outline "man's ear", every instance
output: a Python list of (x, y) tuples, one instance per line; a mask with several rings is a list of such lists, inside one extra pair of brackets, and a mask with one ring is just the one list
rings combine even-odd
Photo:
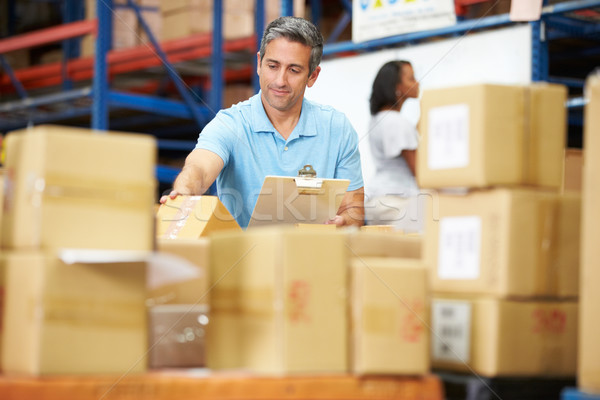
[(257, 52), (257, 74), (260, 75), (260, 66), (261, 62), (260, 57), (260, 52)]
[(312, 87), (316, 81), (321, 69), (320, 65), (319, 67), (318, 65), (309, 77), (307, 84), (307, 87)]

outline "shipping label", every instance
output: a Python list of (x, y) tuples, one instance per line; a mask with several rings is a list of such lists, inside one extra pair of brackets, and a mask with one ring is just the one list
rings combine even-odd
[(471, 303), (463, 301), (439, 300), (432, 300), (432, 356), (434, 360), (467, 363), (469, 362), (470, 352), (471, 308)]
[(441, 279), (478, 279), (480, 274), (481, 240), (482, 224), (481, 217), (477, 216), (460, 216), (458, 217), (445, 217), (440, 219), (439, 243), (438, 258), (438, 277)]
[(455, 104), (431, 109), (428, 114), (428, 146), (427, 151), (428, 169), (433, 170), (463, 168), (469, 166), (469, 106), (466, 104)]

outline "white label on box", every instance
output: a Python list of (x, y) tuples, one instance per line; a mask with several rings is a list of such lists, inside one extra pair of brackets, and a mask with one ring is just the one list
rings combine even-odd
[(441, 279), (477, 279), (480, 274), (481, 230), (481, 218), (478, 216), (462, 216), (458, 217), (446, 217), (440, 219), (439, 245), (438, 256), (438, 277)]
[(457, 104), (453, 105), (432, 108), (428, 114), (428, 168), (432, 170), (462, 168), (469, 166), (469, 106), (466, 104)]
[(470, 352), (471, 307), (470, 303), (462, 301), (432, 300), (432, 356), (434, 360), (467, 363), (469, 362)]

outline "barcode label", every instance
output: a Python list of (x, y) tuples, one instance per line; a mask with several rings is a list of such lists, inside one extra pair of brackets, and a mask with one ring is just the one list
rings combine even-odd
[(469, 362), (470, 352), (471, 307), (470, 303), (461, 301), (437, 300), (432, 300), (432, 327), (433, 331), (432, 340), (432, 356), (434, 360), (457, 362)]
[(456, 104), (454, 105), (444, 106), (431, 109), (428, 114), (428, 168), (432, 170), (460, 168), (468, 167), (469, 163), (469, 106), (466, 104)]
[(478, 216), (462, 216), (460, 217), (446, 217), (440, 219), (438, 262), (438, 277), (441, 279), (478, 279), (480, 275), (481, 229), (481, 218)]

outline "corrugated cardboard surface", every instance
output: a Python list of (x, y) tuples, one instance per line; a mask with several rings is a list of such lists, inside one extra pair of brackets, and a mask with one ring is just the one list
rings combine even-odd
[(235, 230), (240, 231), (241, 229), (234, 218), (216, 196), (184, 196), (180, 195), (174, 199), (168, 199), (166, 203), (162, 204), (159, 209), (157, 215), (157, 237), (168, 239), (196, 239), (221, 230)]
[(123, 134), (93, 134), (91, 130), (57, 126), (40, 126), (35, 128), (11, 133), (6, 138), (6, 178), (5, 211), (3, 222), (3, 243), (5, 247), (22, 249), (53, 248), (65, 247), (76, 248), (152, 250), (154, 241), (154, 225), (153, 210), (155, 198), (155, 182), (154, 171), (156, 156), (155, 139), (145, 135)]
[(11, 252), (6, 255), (5, 311), (3, 320), (2, 365), (5, 373), (44, 374), (89, 374), (142, 372), (146, 370), (147, 331), (146, 310), (145, 306), (146, 262), (84, 264), (80, 263), (66, 264), (52, 254), (37, 252)]
[(425, 262), (432, 269), (430, 274), (432, 291), (439, 292), (525, 297), (544, 296), (576, 297), (578, 293), (577, 279), (579, 266), (579, 222), (580, 196), (576, 194), (563, 196), (552, 192), (521, 188), (474, 191), (464, 194), (439, 194), (439, 219), (428, 217), (425, 238)]
[(347, 349), (347, 253), (344, 235), (338, 232), (314, 231), (270, 227), (253, 229), (244, 233), (218, 233), (211, 236), (211, 317), (207, 329), (207, 366), (212, 369), (242, 368), (253, 372), (278, 375), (290, 373), (340, 373), (348, 370)]
[(161, 268), (161, 279), (155, 283), (155, 287), (150, 288), (148, 293), (149, 305), (180, 304), (207, 305), (209, 297), (208, 288), (210, 242), (206, 237), (197, 239), (157, 239), (157, 251), (172, 257), (166, 258), (167, 264), (164, 269)]
[(600, 137), (600, 78), (596, 76), (587, 80), (586, 87), (586, 96), (589, 100), (584, 112), (585, 125), (584, 129), (585, 157), (583, 172), (582, 236), (581, 257), (582, 263), (581, 276), (581, 312), (579, 346), (578, 385), (583, 390), (600, 394), (600, 344), (598, 340), (600, 333), (600, 247), (597, 240), (600, 235)]
[(354, 259), (351, 264), (351, 335), (352, 339), (351, 358), (352, 372), (359, 374), (389, 374), (422, 375), (429, 372), (429, 302), (427, 278), (427, 270), (420, 260), (395, 258), (366, 258)]
[(573, 301), (514, 301), (485, 298), (475, 298), (440, 296), (435, 295), (432, 304), (432, 366), (436, 368), (477, 373), (486, 377), (507, 376), (574, 376), (576, 372), (576, 363), (578, 303)]
[[(556, 188), (560, 188), (562, 176), (562, 161), (565, 144), (566, 114), (564, 103), (566, 99), (566, 88), (558, 85), (505, 86), (485, 84), (425, 91), (423, 95), (421, 124), (422, 138), (418, 155), (417, 181), (422, 188), (463, 187), (483, 187), (501, 184), (526, 184)], [(459, 107), (460, 112), (453, 111), (440, 114), (440, 110), (449, 110), (448, 107)]]
[(565, 150), (565, 157), (563, 178), (562, 191), (565, 192), (573, 191), (577, 192), (581, 192), (582, 188), (582, 175), (584, 151), (581, 149), (570, 148)]
[(380, 232), (361, 231), (349, 233), (347, 239), (347, 245), (350, 257), (388, 257), (411, 258), (421, 258), (423, 238), (421, 236), (407, 235), (396, 232)]
[(2, 224), (4, 196), (4, 172), (3, 168), (0, 167), (0, 249), (2, 246), (2, 235), (3, 233)]

